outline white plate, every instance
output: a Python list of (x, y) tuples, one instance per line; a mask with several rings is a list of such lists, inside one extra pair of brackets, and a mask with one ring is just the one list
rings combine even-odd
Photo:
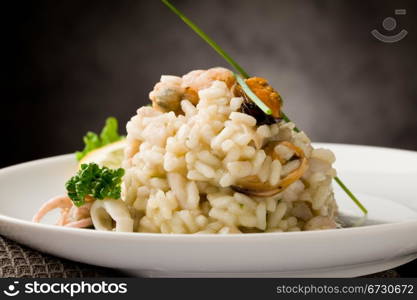
[[(357, 194), (370, 211), (366, 225), (361, 227), (320, 231), (304, 232), (225, 235), (180, 235), (102, 232), (90, 230), (65, 228), (52, 225), (31, 223), (30, 219), (39, 206), (50, 197), (64, 192), (64, 183), (74, 172), (76, 165), (73, 155), (58, 156), (22, 164), (0, 170), (0, 233), (21, 243), (44, 252), (81, 262), (125, 270), (132, 274), (149, 276), (204, 277), (219, 277), (236, 276), (243, 277), (310, 276), (357, 276), (377, 272), (409, 262), (417, 257), (417, 152), (372, 147), (334, 144), (319, 144), (315, 146), (331, 148), (338, 158), (336, 167), (341, 178)], [(335, 186), (337, 198), (342, 215), (352, 217), (359, 214), (358, 208)]]

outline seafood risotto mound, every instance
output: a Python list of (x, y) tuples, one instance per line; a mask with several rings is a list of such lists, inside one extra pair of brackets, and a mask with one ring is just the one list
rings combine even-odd
[(280, 122), (260, 125), (254, 117), (243, 112), (244, 98), (236, 96), (234, 76), (228, 69), (215, 68), (204, 71), (193, 71), (181, 77), (163, 76), (150, 95), (154, 107), (141, 107), (127, 125), (127, 144), (123, 166), (126, 172), (123, 179), (122, 197), (134, 216), (134, 231), (161, 233), (239, 233), (297, 231), (336, 228), (337, 207), (332, 190), (332, 178), (337, 174), (332, 167), (335, 157), (330, 150), (313, 148), (309, 139), (304, 132), (295, 132), (293, 123)]

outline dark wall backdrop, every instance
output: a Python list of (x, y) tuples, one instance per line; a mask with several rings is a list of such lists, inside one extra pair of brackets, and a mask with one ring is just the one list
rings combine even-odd
[[(315, 141), (366, 144), (412, 149), (417, 150), (417, 89), (416, 85), (417, 51), (417, 1), (340, 1), (334, 0), (300, 1), (248, 0), (196, 1), (174, 0), (172, 1), (223, 46), (249, 73), (267, 77), (284, 98), (286, 111)], [(112, 115), (119, 118), (123, 132), (124, 125), (140, 106), (148, 102), (148, 94), (161, 74), (183, 74), (193, 69), (215, 66), (227, 66), (221, 58), (158, 1), (72, 1), (52, 1), (14, 2), (15, 7), (2, 10), (9, 20), (5, 29), (10, 33), (3, 37), (3, 48), (8, 48), (11, 52), (2, 58), (12, 67), (7, 72), (13, 94), (4, 98), (1, 121), (7, 147), (2, 147), (6, 154), (1, 156), (0, 167), (37, 158), (71, 152), (82, 148), (82, 137), (87, 130), (99, 130), (107, 116)], [(409, 33), (405, 40), (392, 44), (382, 43), (371, 36), (370, 31), (375, 28), (386, 34), (381, 24), (384, 18), (393, 16), (396, 8), (406, 8), (407, 16), (395, 16), (398, 24), (395, 34), (404, 27)]]

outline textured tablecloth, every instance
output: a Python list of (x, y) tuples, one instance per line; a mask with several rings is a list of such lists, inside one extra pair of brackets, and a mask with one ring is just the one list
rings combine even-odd
[[(44, 254), (26, 247), (0, 236), (0, 278), (20, 278), (24, 277), (37, 278), (75, 278), (98, 277), (120, 277), (124, 275), (115, 270), (109, 269), (78, 263)], [(400, 277), (397, 271), (393, 270), (387, 271), (367, 276), (365, 277)]]
[(0, 278), (20, 278), (24, 277), (37, 278), (53, 278), (108, 277), (118, 277), (122, 276), (120, 273), (114, 270), (78, 263), (63, 259), (47, 255), (18, 244), (1, 236), (0, 237)]

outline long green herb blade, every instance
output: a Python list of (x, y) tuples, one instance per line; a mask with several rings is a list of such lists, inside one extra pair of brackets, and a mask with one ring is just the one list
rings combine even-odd
[[(283, 111), (281, 111), (281, 115), (283, 120), (288, 123), (288, 122), (292, 122), (288, 117)], [(301, 131), (298, 127), (294, 127), (294, 129), (293, 130), (297, 132), (301, 132)]]
[(272, 110), (261, 100), (257, 97), (257, 96), (249, 87), (246, 83), (244, 79), (239, 75), (238, 74), (234, 74), (237, 80), (237, 81), (242, 88), (243, 90), (248, 96), (265, 114), (270, 115), (272, 114)]
[(334, 179), (348, 196), (352, 199), (355, 204), (361, 209), (364, 214), (367, 214), (368, 212), (368, 211), (363, 205), (356, 197), (346, 186), (337, 175)]
[(249, 76), (238, 63), (231, 58), (226, 52), (203, 31), (189, 19), (179, 10), (167, 0), (160, 0), (178, 16), (195, 32), (204, 40), (221, 56), (240, 73), (243, 77), (248, 78)]
[[(180, 11), (167, 0), (160, 0), (178, 16), (194, 31), (204, 40), (219, 54), (237, 71), (240, 73), (243, 78), (250, 78), (247, 72), (236, 62), (216, 43), (205, 33), (195, 24), (189, 19)], [(362, 211), (366, 215), (368, 212), (366, 208), (362, 204), (346, 186), (340, 179), (337, 175), (334, 179), (342, 189)], [(283, 119), (287, 122), (292, 122), (284, 112), (281, 112)], [(300, 132), (299, 128), (295, 127), (293, 131)], [(256, 102), (255, 103), (263, 110)]]

